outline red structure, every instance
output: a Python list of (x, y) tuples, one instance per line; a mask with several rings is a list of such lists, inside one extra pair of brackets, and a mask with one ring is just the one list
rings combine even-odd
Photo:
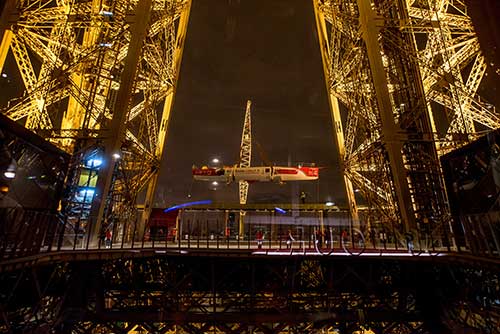
[(163, 209), (159, 208), (153, 208), (150, 217), (149, 221), (149, 225), (147, 226), (146, 237), (148, 239), (160, 241), (166, 241), (164, 240), (172, 241), (177, 233), (176, 228), (176, 223), (179, 212), (179, 210), (173, 210), (165, 213)]

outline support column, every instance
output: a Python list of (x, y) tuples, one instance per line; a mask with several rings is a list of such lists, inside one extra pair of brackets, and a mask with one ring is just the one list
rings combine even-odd
[[(191, 5), (191, 1), (188, 1), (183, 11), (179, 20), (179, 24), (176, 37), (176, 42), (174, 54), (175, 70), (175, 79), (172, 87), (165, 99), (162, 116), (160, 124), (160, 130), (158, 138), (158, 141), (155, 152), (155, 156), (161, 167), (161, 162), (166, 141), (170, 116), (173, 105), (177, 87), (185, 41), (186, 39)], [(155, 171), (148, 183), (147, 187), (146, 196), (144, 202), (144, 209), (139, 221), (137, 229), (139, 232), (137, 237), (140, 241), (144, 236), (144, 232), (148, 222), (151, 212), (157, 184), (160, 170), (160, 168)]]
[(280, 235), (278, 235), (278, 227), (276, 223), (275, 213), (274, 209), (272, 212), (271, 210), (270, 224), (271, 222), (270, 229), (270, 237), (271, 241), (279, 241)]
[(313, 0), (313, 4), (315, 15), (318, 38), (323, 67), (323, 69), (331, 114), (333, 127), (333, 132), (339, 152), (338, 154), (340, 166), (343, 173), (344, 182), (346, 190), (346, 198), (347, 196), (349, 210), (355, 227), (359, 227), (359, 218), (356, 200), (352, 183), (345, 173), (345, 168), (344, 164), (345, 158), (345, 145), (343, 129), (338, 100), (332, 93), (329, 85), (330, 71), (330, 62), (329, 58), (330, 50), (324, 15), (322, 13), (319, 8), (318, 0)]
[(224, 237), (227, 238), (228, 238), (228, 230), (229, 226), (228, 223), (229, 215), (229, 211), (227, 210), (225, 210), (224, 221)]
[(12, 31), (8, 30), (7, 30), (3, 33), (3, 37), (1, 41), (0, 48), (0, 72), (3, 72), (3, 66), (4, 66), (7, 55), (10, 48), (11, 43), (13, 35)]
[(325, 234), (324, 217), (324, 212), (321, 208), (319, 211), (320, 230), (321, 233), (319, 234), (321, 239), (321, 243), (324, 245), (325, 238)]
[(116, 160), (113, 156), (115, 154), (121, 154), (121, 146), (125, 135), (126, 125), (126, 118), (129, 110), (131, 97), (139, 60), (140, 60), (143, 43), (146, 35), (151, 13), (152, 0), (139, 0), (134, 12), (133, 21), (131, 25), (131, 37), (118, 92), (112, 120), (106, 137), (104, 150), (102, 167), (99, 173), (95, 194), (92, 205), (90, 219), (90, 224), (92, 224), (88, 232), (92, 246), (98, 243), (104, 213), (106, 208), (107, 200), (112, 182), (115, 168)]
[(383, 136), (382, 141), (388, 154), (400, 214), (405, 230), (408, 231), (416, 226), (415, 219), (410, 192), (407, 179), (407, 172), (403, 164), (402, 147), (402, 143), (398, 138), (397, 134), (401, 131), (395, 122), (393, 112), (385, 69), (383, 65), (381, 51), (378, 39), (379, 35), (380, 25), (384, 23), (381, 19), (377, 22), (377, 17), (374, 11), (370, 0), (357, 0), (359, 15), (360, 27), (365, 44), (370, 66), (381, 122)]
[(12, 16), (14, 15), (15, 7), (15, 0), (7, 0), (4, 6), (0, 16), (0, 38), (1, 42), (0, 47), (0, 72), (2, 72), (4, 64), (9, 50), (13, 35), (12, 31), (10, 30), (12, 22)]
[[(239, 239), (242, 240), (244, 239), (244, 229), (245, 225), (244, 223), (245, 211), (241, 210), (240, 209), (239, 216)], [(249, 234), (248, 238), (250, 238), (250, 232), (249, 230)]]

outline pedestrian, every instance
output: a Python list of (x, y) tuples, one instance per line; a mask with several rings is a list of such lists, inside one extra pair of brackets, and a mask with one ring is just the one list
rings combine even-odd
[(315, 232), (315, 239), (318, 248), (320, 249), (322, 248), (323, 234), (320, 228), (318, 228)]
[(380, 241), (383, 245), (384, 249), (386, 249), (387, 237), (386, 233), (384, 229), (383, 228), (379, 235)]
[(174, 226), (171, 230), (171, 234), (172, 242), (176, 242), (177, 240), (177, 228), (175, 227)]
[(372, 228), (374, 227), (370, 228), (369, 233), (369, 238), (372, 243), (374, 250), (376, 247), (376, 232), (374, 228)]
[(307, 196), (305, 192), (303, 190), (300, 194), (300, 200), (302, 204), (305, 204), (306, 198)]
[(296, 240), (293, 237), (293, 235), (291, 229), (290, 230), (289, 228), (286, 242), (287, 246), (287, 250), (288, 249), (292, 247), (292, 242)]
[(405, 235), (405, 237), (407, 245), (408, 252), (413, 252), (414, 247), (413, 242), (413, 236), (411, 232), (406, 232)]
[(333, 248), (333, 245), (329, 242), (331, 242), (331, 236), (332, 230), (331, 232), (331, 227), (329, 227), (324, 235), (325, 242), (325, 246), (331, 248)]
[(111, 244), (112, 234), (111, 230), (108, 228), (107, 230), (106, 228), (105, 237), (105, 247), (107, 248), (111, 248)]
[(256, 234), (256, 238), (257, 244), (259, 249), (263, 248), (262, 247), (263, 232), (261, 230), (257, 230)]
[(347, 230), (343, 229), (341, 235), (341, 245), (344, 247), (348, 242), (348, 234)]

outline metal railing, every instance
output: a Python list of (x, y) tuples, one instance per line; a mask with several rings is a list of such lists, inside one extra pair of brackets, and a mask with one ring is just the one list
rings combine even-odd
[[(81, 223), (75, 224), (58, 214), (17, 208), (0, 209), (0, 258), (4, 260), (24, 257), (41, 253), (72, 251), (127, 249), (185, 249), (250, 250), (267, 254), (276, 253), (338, 255), (385, 254), (405, 253), (414, 256), (443, 253), (459, 253), (500, 259), (500, 213), (456, 217), (451, 225), (409, 233), (403, 233), (372, 224), (370, 228), (364, 227), (357, 229), (352, 227), (349, 221), (343, 218), (328, 220), (300, 219), (288, 224), (283, 221), (250, 220), (244, 224), (242, 231), (222, 220), (183, 220), (178, 225), (152, 228), (146, 227), (144, 233), (139, 233), (135, 224), (115, 225), (110, 233), (104, 233), (92, 242), (86, 232), (87, 225)], [(144, 239), (138, 240), (137, 235), (144, 235)]]

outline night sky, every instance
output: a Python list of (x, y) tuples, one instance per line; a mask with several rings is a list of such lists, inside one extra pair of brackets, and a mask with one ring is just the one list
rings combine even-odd
[(211, 199), (215, 201), (238, 203), (238, 183), (218, 186), (215, 191), (210, 183), (192, 180), (191, 165), (207, 165), (215, 156), (227, 165), (237, 164), (247, 98), (252, 100), (252, 131), (253, 141), (252, 166), (263, 165), (257, 142), (268, 160), (277, 165), (295, 165), (301, 162), (314, 163), (325, 168), (320, 171), (320, 181), (293, 182), (283, 185), (272, 183), (255, 183), (250, 185), (248, 203), (276, 203), (297, 202), (300, 191), (308, 193), (307, 202), (323, 202), (332, 200), (338, 204), (344, 203), (343, 184), (339, 170), (337, 152), (334, 141), (312, 5), (311, 1), (295, 0), (229, 0), (223, 1), (193, 0), (177, 93), (172, 113), (155, 205), (164, 206), (195, 200)]

